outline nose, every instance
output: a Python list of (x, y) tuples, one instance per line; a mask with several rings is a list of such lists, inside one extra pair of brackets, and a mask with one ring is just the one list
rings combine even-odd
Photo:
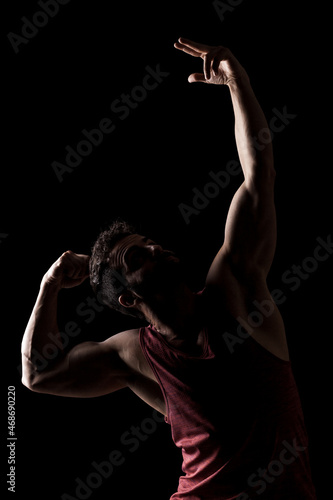
[(163, 248), (159, 245), (155, 244), (151, 244), (153, 245), (150, 245), (150, 250), (151, 248), (152, 255), (154, 258), (160, 256), (163, 252)]

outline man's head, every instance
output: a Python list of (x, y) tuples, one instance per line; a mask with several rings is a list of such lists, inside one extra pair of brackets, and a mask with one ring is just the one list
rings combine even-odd
[(92, 287), (101, 301), (110, 307), (123, 313), (144, 319), (144, 305), (152, 305), (158, 300), (172, 291), (181, 279), (179, 260), (173, 252), (165, 250), (153, 241), (146, 237), (136, 233), (135, 229), (123, 221), (116, 221), (105, 231), (100, 234), (92, 249), (92, 254), (90, 260), (90, 280)]

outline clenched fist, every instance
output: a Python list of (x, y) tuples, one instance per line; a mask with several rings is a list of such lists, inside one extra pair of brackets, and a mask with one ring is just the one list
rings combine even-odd
[(57, 289), (66, 288), (71, 288), (80, 285), (89, 275), (89, 261), (90, 257), (87, 255), (77, 254), (69, 250), (65, 252), (57, 259), (44, 276), (43, 281), (45, 283), (54, 285)]

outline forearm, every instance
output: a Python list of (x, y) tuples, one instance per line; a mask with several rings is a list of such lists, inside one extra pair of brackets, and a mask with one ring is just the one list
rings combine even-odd
[(266, 118), (251, 86), (249, 79), (246, 76), (238, 80), (231, 82), (229, 86), (235, 117), (235, 133), (237, 149), (244, 174), (246, 180), (255, 178), (264, 176), (273, 172), (274, 168), (272, 145), (270, 133)]
[(55, 285), (49, 283), (43, 278), (38, 296), (24, 334), (22, 341), (21, 351), (22, 355), (22, 381), (24, 385), (31, 386), (36, 382), (40, 369), (36, 361), (41, 357), (45, 358), (45, 348), (57, 342), (57, 346), (62, 345), (57, 322), (57, 305), (59, 288)]

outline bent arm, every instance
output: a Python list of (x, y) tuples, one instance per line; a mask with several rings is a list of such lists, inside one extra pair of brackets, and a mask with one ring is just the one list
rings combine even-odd
[(55, 346), (58, 350), (61, 342), (57, 321), (57, 309), (58, 295), (61, 288), (77, 286), (87, 278), (87, 270), (88, 256), (78, 255), (71, 252), (65, 252), (53, 265), (43, 278), (38, 296), (22, 340), (21, 350), (22, 356), (22, 383), (32, 391), (64, 396), (77, 397), (93, 397), (109, 393), (127, 386), (129, 371), (120, 358), (118, 342), (111, 338), (104, 342), (85, 342), (76, 346), (66, 354), (61, 348), (59, 354), (54, 360), (47, 356), (47, 350)]
[[(57, 347), (61, 341), (58, 332), (56, 316), (58, 290), (49, 284), (43, 283), (24, 335), (22, 343), (22, 364), (23, 368), (22, 383), (32, 391), (68, 397), (94, 397), (104, 395), (126, 387), (129, 376), (129, 371), (119, 357), (117, 345), (112, 339), (102, 342), (84, 342), (71, 349), (68, 353), (60, 352), (56, 359), (47, 361), (44, 355), (45, 347), (51, 348), (52, 343), (50, 339), (57, 339)], [(43, 362), (40, 367), (40, 359), (43, 358)]]
[[(223, 71), (223, 60), (220, 64), (230, 92), (235, 118), (235, 136), (238, 153), (244, 176), (244, 181), (235, 194), (229, 208), (225, 228), (224, 243), (213, 263), (207, 277), (207, 283), (217, 284), (222, 282), (223, 266), (228, 265), (241, 281), (256, 279), (260, 276), (266, 278), (272, 263), (276, 245), (276, 218), (274, 200), (274, 192), (275, 174), (271, 135), (265, 116), (252, 88), (249, 77), (245, 71), (240, 69), (232, 54), (227, 51), (228, 64)], [(228, 71), (231, 76), (227, 79)]]
[(194, 73), (189, 76), (189, 81), (228, 86), (231, 96), (235, 118), (235, 131), (236, 143), (240, 160), (244, 175), (244, 182), (236, 193), (230, 206), (226, 223), (224, 244), (213, 263), (207, 278), (207, 283), (221, 284), (223, 280), (221, 276), (223, 268), (226, 264), (232, 267), (239, 275), (244, 272), (247, 276), (254, 268), (266, 275), (270, 267), (275, 249), (275, 212), (273, 196), (275, 174), (270, 133), (265, 116), (253, 91), (247, 73), (229, 49), (221, 46), (213, 47), (185, 39), (180, 38), (174, 47), (194, 57), (199, 57), (203, 59), (203, 73)]
[(228, 212), (223, 245), (213, 261), (206, 278), (206, 287), (212, 291), (209, 295), (214, 305), (215, 298), (236, 318), (246, 318), (253, 310), (256, 303), (264, 301), (271, 304), (271, 313), (250, 333), (266, 348), (283, 359), (288, 359), (288, 353), (283, 322), (280, 314), (273, 302), (267, 287), (266, 278), (272, 263), (276, 244), (276, 218), (274, 202), (274, 184), (275, 176), (272, 147), (270, 133), (264, 114), (252, 89), (248, 75), (229, 49), (222, 47), (213, 47), (180, 38), (175, 46), (186, 53), (203, 59), (203, 72), (191, 74), (188, 81), (229, 86), (235, 118), (235, 136), (239, 157), (244, 175), (244, 181), (235, 194)]

